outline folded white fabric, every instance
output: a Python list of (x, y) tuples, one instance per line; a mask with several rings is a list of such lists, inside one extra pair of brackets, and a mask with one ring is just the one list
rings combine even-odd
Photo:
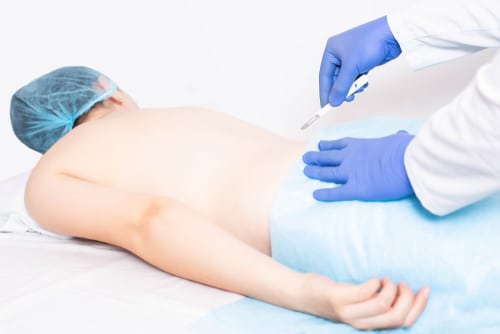
[(0, 232), (6, 233), (23, 232), (37, 233), (53, 237), (66, 239), (70, 237), (60, 235), (47, 231), (42, 228), (31, 218), (24, 205), (24, 192), (31, 170), (28, 170), (0, 182)]

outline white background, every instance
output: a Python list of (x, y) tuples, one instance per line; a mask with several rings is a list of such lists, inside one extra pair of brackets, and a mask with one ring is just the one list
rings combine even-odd
[(472, 77), (476, 68), (491, 57), (491, 52), (486, 52), (414, 73), (402, 57), (370, 72), (370, 87), (352, 103), (343, 105), (336, 114), (329, 114), (308, 132), (301, 132), (297, 129), (319, 108), (317, 75), (324, 46), (329, 36), (416, 2), (409, 0), (367, 0), (349, 1), (319, 0), (313, 1), (269, 0), (236, 1), (226, 0), (104, 1), (20, 0), (0, 2), (0, 40), (2, 44), (0, 59), (0, 180), (31, 168), (40, 156), (21, 145), (11, 131), (9, 115), (10, 96), (20, 87), (36, 77), (61, 66), (72, 65), (86, 65), (106, 73), (145, 107), (163, 107), (185, 105), (197, 105), (212, 108), (241, 118), (285, 136), (304, 139), (320, 125), (382, 115), (425, 118), (458, 93)]

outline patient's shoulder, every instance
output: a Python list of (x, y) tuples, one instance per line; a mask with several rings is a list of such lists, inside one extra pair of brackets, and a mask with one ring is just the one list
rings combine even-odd
[[(82, 171), (91, 170), (87, 167), (96, 162), (85, 152), (90, 150), (89, 146), (94, 141), (98, 141), (102, 137), (95, 129), (94, 123), (92, 126), (81, 125), (72, 130), (58, 141), (44, 154), (43, 154), (34, 167), (28, 182), (26, 192), (30, 191), (30, 184), (35, 184), (39, 187), (46, 182), (29, 182), (35, 179), (49, 179), (58, 174), (64, 174), (73, 176), (79, 178), (84, 178)], [(100, 154), (101, 161), (104, 154)], [(99, 153), (94, 149), (95, 155)]]

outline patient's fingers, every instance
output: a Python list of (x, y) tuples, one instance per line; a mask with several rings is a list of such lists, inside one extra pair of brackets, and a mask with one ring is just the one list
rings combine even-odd
[(376, 278), (371, 278), (371, 279), (361, 284), (337, 283), (338, 288), (335, 293), (334, 299), (340, 304), (348, 305), (349, 304), (357, 303), (368, 300), (374, 296), (380, 288), (382, 283), (380, 279)]
[(343, 316), (345, 320), (352, 320), (373, 317), (388, 312), (392, 307), (398, 295), (398, 289), (394, 283), (387, 279), (383, 279), (380, 292), (368, 300), (365, 300), (359, 303), (349, 305), (344, 308)]
[(425, 308), (427, 304), (430, 291), (430, 287), (425, 287), (421, 289), (420, 290), (415, 298), (415, 300), (411, 309), (407, 316), (407, 317), (404, 324), (403, 323), (403, 327), (408, 327), (412, 326), (421, 314)]
[[(397, 328), (409, 326), (409, 323), (413, 324), (425, 307), (425, 303), (421, 300), (416, 300), (415, 296), (409, 287), (406, 284), (402, 283), (398, 285), (398, 293), (392, 306), (387, 311), (383, 311), (378, 315), (373, 316), (352, 321), (351, 325), (359, 329), (390, 328)], [(411, 317), (410, 322), (406, 322), (409, 316)]]
[(406, 319), (413, 304), (415, 296), (409, 287), (404, 283), (400, 283), (398, 286), (398, 293), (392, 308), (391, 308), (384, 314), (379, 315), (374, 317), (370, 320), (378, 328), (397, 328), (402, 327)]

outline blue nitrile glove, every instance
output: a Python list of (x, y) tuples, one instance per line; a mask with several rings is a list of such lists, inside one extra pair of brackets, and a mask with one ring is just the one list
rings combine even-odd
[(304, 174), (308, 177), (326, 182), (333, 182), (341, 185), (336, 187), (316, 190), (313, 194), (314, 198), (321, 201), (364, 200), (372, 201), (379, 200), (394, 200), (412, 195), (414, 192), (407, 175), (404, 163), (404, 154), (407, 146), (414, 137), (405, 131), (399, 131), (398, 133), (386, 137), (370, 139), (346, 138), (330, 141), (320, 141), (318, 145), (320, 151), (312, 151), (304, 153), (303, 160), (307, 165), (304, 169)]
[(329, 38), (324, 52), (320, 70), (319, 80), (320, 92), (320, 101), (322, 107), (328, 103), (334, 106), (340, 105), (346, 98), (346, 96), (354, 80), (360, 75), (369, 71), (375, 67), (383, 64), (397, 57), (402, 52), (399, 44), (394, 37), (388, 25), (386, 16), (384, 16)]

